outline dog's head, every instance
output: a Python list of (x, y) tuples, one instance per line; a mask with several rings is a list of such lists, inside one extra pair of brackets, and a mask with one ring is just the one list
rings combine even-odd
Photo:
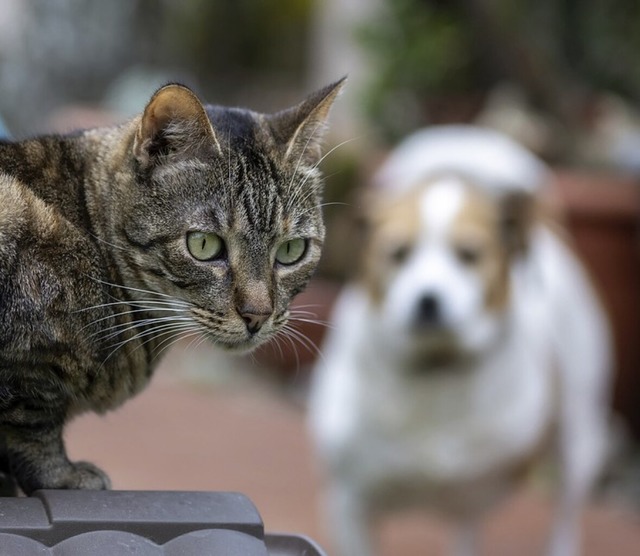
[(378, 323), (386, 340), (394, 344), (409, 358), (418, 362), (447, 363), (453, 358), (477, 354), (488, 348), (502, 331), (510, 300), (510, 269), (514, 260), (525, 251), (532, 215), (533, 202), (529, 193), (512, 192), (497, 196), (459, 175), (444, 174), (427, 181), (405, 193), (375, 199), (370, 204), (362, 280), (379, 314)]

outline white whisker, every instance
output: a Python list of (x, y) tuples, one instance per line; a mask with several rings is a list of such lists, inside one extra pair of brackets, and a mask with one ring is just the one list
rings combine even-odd
[[(82, 327), (80, 330), (81, 331), (94, 326), (99, 323), (108, 320), (114, 319), (121, 316), (130, 315), (138, 313), (144, 313), (149, 312), (150, 309), (146, 308), (141, 308), (139, 309), (134, 309), (127, 311), (120, 312), (115, 315), (108, 315), (95, 320)], [(184, 310), (175, 308), (154, 308), (153, 311), (166, 312), (170, 312), (184, 314)], [(108, 328), (107, 330), (114, 327), (132, 324), (130, 321), (125, 323), (120, 323)], [(153, 319), (144, 319), (140, 322), (151, 320)], [(100, 333), (102, 331), (99, 331), (90, 337)], [(161, 317), (164, 318), (173, 318), (171, 317)]]
[(282, 332), (279, 337), (288, 342), (291, 348), (296, 360), (296, 373), (300, 368), (300, 360), (298, 352), (298, 347), (294, 339), (290, 336), (288, 328), (286, 326), (281, 329)]
[(228, 184), (231, 184), (231, 151), (230, 138), (231, 132), (230, 127), (232, 126), (229, 126), (228, 131), (227, 147), (228, 153)]
[(119, 323), (101, 330), (89, 336), (89, 338), (93, 338), (104, 341), (142, 326), (148, 327), (163, 324), (167, 322), (191, 322), (190, 317), (165, 316), (167, 317), (158, 317), (150, 319), (142, 319), (138, 321), (130, 321), (123, 323)]
[(275, 335), (269, 343), (271, 347), (271, 348), (275, 353), (275, 347), (276, 349), (277, 347), (280, 360), (284, 360), (284, 354), (280, 343), (281, 339), (279, 335)]
[(192, 307), (190, 303), (175, 299), (171, 301), (161, 300), (151, 300), (129, 301), (122, 300), (85, 307), (74, 311), (74, 313), (78, 313), (109, 307), (114, 307), (120, 305), (125, 305), (144, 308), (146, 307), (150, 310), (157, 310), (153, 305), (162, 306), (180, 306), (186, 308)]
[[(336, 145), (321, 157), (316, 164), (307, 171), (305, 176), (298, 185), (297, 185), (286, 206), (286, 211), (289, 211), (295, 200), (296, 203), (301, 204), (309, 195), (314, 194), (312, 190), (306, 192), (306, 196), (302, 198), (297, 197), (301, 191), (303, 191), (304, 187), (311, 176), (313, 176), (315, 171), (324, 160), (331, 154), (339, 148), (350, 142), (360, 139), (362, 135), (348, 139)], [(293, 176), (296, 176), (298, 170), (297, 166)], [(289, 190), (292, 188), (289, 185)]]
[[(317, 317), (317, 313), (312, 311), (308, 311), (304, 309), (305, 306), (295, 306), (295, 307), (289, 310), (289, 316), (294, 316), (299, 315), (303, 316), (312, 317), (314, 318)], [(315, 307), (319, 307), (322, 305), (315, 305)]]
[[(191, 336), (196, 336), (196, 339), (200, 333), (199, 327), (195, 326), (193, 328), (186, 330), (181, 330), (176, 332), (172, 335), (162, 341), (157, 347), (157, 352), (153, 359), (153, 362), (162, 355), (178, 342), (182, 340)], [(192, 344), (190, 342), (189, 346)]]
[(336, 201), (334, 202), (330, 202), (322, 203), (318, 206), (322, 207), (333, 206), (343, 206), (350, 207), (354, 206), (350, 203)]
[(203, 331), (199, 325), (193, 334), (195, 336), (188, 344), (185, 349), (187, 351), (193, 348), (196, 349), (202, 344), (202, 340), (206, 340), (206, 336), (205, 336)]
[(299, 309), (316, 308), (324, 307), (323, 306), (325, 305), (319, 303), (316, 303), (312, 304), (301, 304), (299, 305), (297, 304), (290, 310), (295, 311)]
[(309, 311), (302, 310), (295, 308), (290, 310), (289, 315), (289, 320), (291, 321), (304, 323), (316, 325), (321, 326), (325, 328), (333, 329), (334, 328), (330, 321), (324, 320), (318, 318), (316, 313)]
[(201, 337), (197, 342), (194, 349), (198, 349), (202, 344), (208, 340), (207, 333), (209, 332), (201, 327), (200, 329)]
[(316, 319), (300, 318), (292, 316), (289, 320), (294, 322), (298, 322), (308, 324), (317, 325), (332, 330), (336, 328), (332, 325), (329, 321), (324, 321)]
[[(353, 206), (348, 203), (340, 202), (329, 202), (325, 203), (322, 203), (318, 206), (321, 208), (328, 206), (340, 205), (345, 206)], [(296, 215), (300, 217), (304, 216), (315, 209), (317, 207), (311, 207), (306, 210), (301, 212)]]
[(321, 322), (318, 319), (317, 314), (309, 311), (295, 312), (291, 311), (288, 318), (298, 320), (302, 318), (307, 319), (312, 322), (315, 321)]
[(89, 278), (99, 283), (112, 287), (126, 290), (141, 293), (149, 294), (171, 299), (174, 299), (174, 297), (170, 295), (150, 290), (141, 289), (108, 282), (91, 276)]
[(339, 148), (343, 146), (348, 143), (361, 139), (365, 135), (363, 134), (358, 136), (348, 139), (336, 145), (332, 148), (320, 158), (318, 162), (314, 165), (313, 169), (317, 168), (327, 157)]
[(90, 233), (88, 234), (98, 241), (117, 249), (124, 251), (128, 251), (131, 249), (127, 246), (120, 246), (107, 241), (94, 234)]
[[(314, 138), (317, 131), (322, 124), (318, 122), (307, 139), (299, 157), (291, 179), (287, 188), (287, 193), (290, 193), (290, 191), (301, 164), (302, 161), (312, 139)], [(293, 195), (290, 194), (290, 201), (286, 207), (286, 212), (290, 208), (292, 199), (295, 198), (296, 190)], [(288, 156), (288, 151), (285, 156)]]
[(170, 324), (158, 325), (146, 330), (141, 331), (130, 338), (124, 340), (115, 345), (112, 350), (102, 362), (102, 366), (119, 350), (129, 343), (133, 341), (139, 340), (144, 337), (151, 335), (149, 339), (139, 345), (134, 349), (137, 349), (148, 342), (160, 335), (178, 331), (189, 330), (193, 323), (168, 323)]
[(311, 353), (321, 358), (323, 357), (322, 352), (315, 343), (302, 332), (294, 327), (293, 325), (288, 323), (282, 328), (292, 337), (306, 349)]
[(120, 343), (123, 345), (134, 339), (138, 340), (144, 338), (148, 338), (142, 342), (136, 349), (159, 337), (163, 336), (170, 333), (187, 331), (192, 329), (194, 323), (168, 323), (170, 324), (159, 325), (151, 329), (142, 331), (131, 338)]

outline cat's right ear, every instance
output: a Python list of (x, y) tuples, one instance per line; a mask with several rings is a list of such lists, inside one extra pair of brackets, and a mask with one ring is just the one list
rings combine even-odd
[(203, 105), (194, 93), (185, 86), (177, 84), (169, 84), (158, 90), (153, 96), (147, 105), (142, 116), (134, 139), (133, 154), (143, 168), (148, 168), (164, 161), (197, 156), (207, 150), (220, 152), (220, 147)]
[(269, 117), (271, 129), (276, 140), (282, 146), (284, 159), (311, 166), (317, 164), (320, 159), (320, 147), (330, 109), (333, 103), (340, 92), (346, 80), (346, 76), (338, 81), (323, 88), (313, 93), (302, 102), (295, 106), (277, 113)]

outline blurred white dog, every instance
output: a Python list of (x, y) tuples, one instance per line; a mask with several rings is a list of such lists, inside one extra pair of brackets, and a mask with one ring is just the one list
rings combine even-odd
[(442, 513), (458, 526), (454, 553), (475, 554), (475, 533), (482, 515), (514, 488), (545, 449), (555, 447), (561, 472), (557, 511), (548, 553), (557, 556), (572, 556), (579, 553), (579, 512), (604, 459), (606, 446), (610, 349), (608, 325), (583, 269), (557, 230), (543, 220), (538, 192), (551, 178), (547, 168), (527, 151), (496, 132), (465, 126), (444, 126), (418, 132), (398, 147), (378, 173), (376, 198), (369, 213), (370, 228), (359, 281), (345, 289), (336, 306), (323, 358), (315, 369), (310, 398), (310, 423), (319, 454), (327, 469), (329, 516), (342, 556), (366, 556), (372, 553), (371, 526), (376, 515), (400, 506), (419, 505)]

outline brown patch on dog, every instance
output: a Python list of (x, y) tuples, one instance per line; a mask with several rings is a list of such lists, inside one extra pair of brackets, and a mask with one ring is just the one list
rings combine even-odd
[[(509, 301), (509, 267), (514, 257), (525, 249), (530, 229), (536, 219), (536, 204), (529, 195), (522, 193), (509, 194), (499, 199), (493, 198), (476, 185), (463, 178), (455, 176), (465, 189), (463, 204), (452, 225), (449, 235), (449, 242), (452, 250), (462, 263), (478, 273), (485, 285), (487, 310), (502, 311)], [(379, 304), (397, 268), (412, 251), (424, 225), (421, 209), (422, 198), (428, 189), (440, 181), (439, 176), (397, 198), (387, 195), (369, 197), (366, 220), (367, 226), (360, 277), (375, 304)]]
[(369, 198), (365, 217), (366, 233), (360, 279), (369, 293), (374, 304), (379, 304), (382, 300), (388, 284), (398, 266), (413, 248), (423, 225), (420, 212), (420, 200), (428, 184), (423, 187), (416, 188), (409, 193), (397, 198), (381, 195)]
[(495, 311), (503, 310), (508, 302), (509, 296), (509, 267), (511, 258), (504, 241), (502, 226), (503, 215), (500, 205), (477, 187), (467, 183), (465, 187), (465, 196), (463, 205), (453, 225), (450, 236), (451, 247), (458, 256), (461, 262), (476, 271), (485, 285), (487, 309)]

